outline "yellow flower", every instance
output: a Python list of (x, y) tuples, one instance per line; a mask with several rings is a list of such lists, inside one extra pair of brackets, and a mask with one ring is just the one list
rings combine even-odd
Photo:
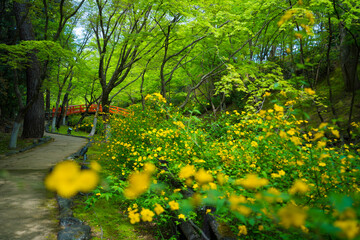
[(265, 92), (265, 95), (264, 93), (263, 97), (267, 97), (271, 95), (271, 93), (269, 92)]
[(238, 236), (245, 235), (247, 235), (247, 229), (245, 225), (242, 225), (238, 226), (239, 231)]
[(252, 141), (251, 144), (252, 147), (258, 147), (258, 143), (254, 141)]
[(178, 219), (181, 219), (186, 220), (185, 215), (183, 214), (179, 214), (178, 217)]
[(206, 212), (206, 214), (211, 213), (211, 209), (207, 209)]
[(353, 239), (358, 235), (359, 231), (358, 221), (355, 219), (350, 219), (348, 220), (342, 220), (336, 221), (334, 222), (334, 226), (340, 229), (341, 229), (340, 236), (344, 236), (348, 239)]
[(314, 95), (315, 93), (315, 91), (310, 88), (304, 88), (304, 90), (306, 93), (310, 95)]
[(153, 174), (155, 172), (156, 168), (154, 164), (148, 162), (144, 164), (144, 171), (150, 174)]
[(45, 184), (46, 188), (52, 191), (56, 191), (61, 197), (68, 198), (75, 196), (79, 191), (84, 192), (88, 192), (95, 188), (99, 180), (99, 177), (96, 171), (92, 170), (93, 169), (80, 170), (80, 166), (74, 161), (64, 161), (57, 164), (49, 175), (45, 179)]
[(293, 129), (288, 130), (287, 133), (288, 134), (292, 136), (295, 135), (296, 132), (295, 129), (291, 128)]
[(324, 135), (324, 133), (322, 132), (316, 132), (318, 133), (314, 134), (314, 138), (313, 141), (315, 141), (323, 137)]
[(153, 220), (153, 216), (155, 215), (151, 210), (147, 209), (145, 209), (143, 208), (140, 214), (141, 214), (141, 218), (144, 222), (146, 221), (151, 222)]
[(174, 210), (172, 211), (177, 210), (179, 209), (179, 204), (178, 203), (174, 201), (170, 201), (169, 203), (171, 210)]
[(209, 182), (212, 182), (213, 180), (213, 178), (211, 174), (206, 172), (204, 169), (200, 169), (197, 173), (196, 172), (195, 179), (200, 185), (205, 184)]
[(326, 141), (319, 141), (317, 144), (317, 148), (324, 148), (326, 145)]
[(309, 191), (310, 189), (308, 185), (301, 180), (297, 179), (293, 185), (289, 190), (289, 193), (293, 195), (297, 193), (302, 194), (303, 194)]
[(89, 169), (84, 169), (86, 170), (82, 170), (79, 175), (76, 182), (78, 190), (78, 191), (83, 192), (89, 192), (94, 189), (97, 185), (99, 181), (99, 177), (97, 173), (97, 172), (94, 171)]
[(340, 138), (340, 135), (338, 130), (331, 130), (332, 134), (338, 138)]
[(297, 227), (299, 227), (303, 226), (307, 217), (307, 213), (306, 213), (305, 209), (299, 207), (291, 204), (281, 208), (278, 212), (278, 216), (280, 217), (280, 221), (279, 224), (283, 226), (283, 227), (287, 229), (292, 226)]
[(136, 224), (134, 223), (140, 222), (140, 214), (135, 212), (136, 211), (130, 211), (129, 213), (130, 223), (132, 224)]
[(324, 167), (325, 165), (326, 167), (326, 163), (322, 162), (320, 162), (319, 165), (320, 166)]
[(264, 179), (258, 178), (256, 174), (250, 174), (246, 175), (246, 178), (237, 180), (236, 182), (240, 184), (242, 186), (247, 189), (253, 189), (264, 186), (268, 184), (268, 180), (266, 179)]
[(182, 167), (179, 173), (179, 178), (188, 178), (195, 175), (196, 171), (194, 166), (192, 165), (187, 165), (183, 167)]
[(136, 171), (130, 175), (128, 180), (129, 184), (128, 188), (125, 189), (124, 192), (125, 197), (129, 199), (134, 199), (145, 192), (150, 186), (151, 178), (150, 180), (150, 175), (146, 172), (140, 172)]
[(159, 215), (165, 211), (163, 207), (161, 205), (157, 204), (156, 203), (156, 208), (155, 206), (154, 210), (157, 215)]
[(280, 106), (279, 106), (276, 104), (274, 104), (274, 110), (277, 112), (283, 112), (284, 110), (284, 108)]
[(101, 166), (98, 162), (94, 161), (91, 161), (90, 164), (90, 168), (94, 170), (95, 171), (99, 172), (101, 170)]
[(287, 136), (287, 135), (284, 131), (280, 131), (279, 134), (280, 137), (282, 138), (286, 138)]
[(272, 187), (267, 190), (268, 195), (267, 193), (264, 197), (264, 198), (267, 202), (271, 203), (275, 201), (280, 202), (283, 200), (280, 198), (281, 192), (275, 188)]

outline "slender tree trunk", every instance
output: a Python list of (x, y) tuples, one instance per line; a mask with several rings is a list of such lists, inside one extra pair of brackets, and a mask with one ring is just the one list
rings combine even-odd
[(47, 115), (47, 120), (50, 119), (50, 106), (51, 108), (50, 101), (51, 93), (49, 88), (47, 88), (46, 91), (46, 104), (45, 102), (46, 108), (45, 106), (46, 110), (45, 111)]
[(354, 90), (360, 89), (360, 83), (359, 78), (357, 72), (357, 65), (359, 57), (359, 49), (354, 42), (355, 40), (348, 36), (347, 30), (343, 26), (340, 22), (340, 59), (343, 76), (345, 83), (346, 91), (351, 92)]
[(93, 126), (89, 135), (89, 136), (93, 136), (95, 135), (97, 123), (98, 115), (100, 104), (97, 104), (97, 108), (95, 114), (93, 122)]
[[(56, 124), (56, 128), (60, 128), (61, 122), (66, 116), (66, 107), (68, 103), (68, 99), (69, 93), (71, 90), (72, 83), (70, 77), (70, 81), (67, 88), (65, 95), (64, 95), (61, 107), (61, 111), (57, 121)], [(62, 124), (65, 125), (64, 123)], [(66, 121), (62, 121), (64, 122)]]
[[(34, 52), (29, 55), (30, 59), (26, 70), (27, 84), (27, 103), (32, 103), (28, 109), (25, 114), (24, 121), (24, 126), (22, 136), (26, 138), (41, 138), (44, 133), (45, 114), (44, 109), (44, 99), (43, 94), (41, 91), (41, 87), (42, 83), (41, 78), (41, 66)], [(32, 24), (27, 16), (28, 15), (28, 11), (26, 3), (20, 3), (15, 1), (13, 2), (14, 12), (21, 40), (35, 40), (35, 36)]]

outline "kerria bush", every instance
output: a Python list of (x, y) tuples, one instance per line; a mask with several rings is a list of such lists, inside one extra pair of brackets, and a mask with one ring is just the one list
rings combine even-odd
[[(360, 212), (359, 203), (359, 144), (347, 144), (341, 143), (339, 130), (331, 124), (323, 123), (316, 128), (309, 127), (306, 120), (298, 120), (294, 114), (294, 110), (286, 105), (274, 104), (272, 108), (252, 113), (227, 112), (218, 120), (226, 129), (220, 138), (212, 129), (213, 123), (203, 124), (196, 123), (189, 117), (184, 117), (175, 109), (166, 105), (160, 95), (152, 95), (147, 98), (146, 108), (134, 107), (130, 117), (112, 119), (111, 135), (101, 160), (103, 167), (112, 178), (107, 188), (98, 188), (93, 198), (99, 198), (110, 195), (123, 201), (128, 205), (127, 213), (131, 223), (144, 222), (156, 222), (159, 227), (166, 227), (170, 221), (177, 223), (187, 220), (200, 223), (202, 214), (212, 214), (220, 224), (219, 231), (224, 234), (251, 239), (273, 239), (288, 238), (305, 239), (332, 238), (355, 239), (359, 234), (358, 216)], [(359, 128), (359, 123), (353, 123), (354, 129)]]

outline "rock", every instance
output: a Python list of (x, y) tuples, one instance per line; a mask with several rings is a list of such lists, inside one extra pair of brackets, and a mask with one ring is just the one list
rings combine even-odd
[(201, 239), (197, 232), (196, 231), (192, 226), (190, 223), (186, 222), (182, 222), (179, 226), (180, 229), (184, 237), (184, 239), (191, 240), (199, 240)]
[(73, 213), (71, 209), (72, 201), (69, 199), (63, 198), (59, 196), (57, 196), (57, 200), (59, 207), (59, 211), (60, 219), (70, 217), (74, 216), (73, 215)]
[(67, 227), (59, 232), (58, 235), (58, 240), (86, 240), (91, 239), (91, 229), (89, 226), (85, 225), (74, 225)]
[(72, 202), (70, 199), (59, 197), (61, 196), (57, 196), (57, 200), (60, 210), (64, 208), (71, 208)]
[(61, 218), (59, 224), (61, 225), (59, 226), (67, 227), (75, 225), (83, 225), (83, 222), (80, 220), (76, 218), (72, 217), (63, 217), (65, 218)]

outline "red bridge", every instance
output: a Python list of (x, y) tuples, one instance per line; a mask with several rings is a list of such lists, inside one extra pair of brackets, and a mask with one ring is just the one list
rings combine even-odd
[[(72, 105), (67, 108), (66, 115), (67, 116), (74, 114), (77, 114), (86, 112), (86, 107), (88, 106), (84, 104), (82, 105)], [(109, 112), (115, 114), (119, 114), (125, 116), (129, 115), (129, 111), (123, 108), (118, 107), (114, 106), (109, 106)], [(89, 107), (88, 112), (91, 113), (95, 113), (97, 109), (97, 104), (93, 104)], [(55, 107), (54, 109), (53, 107), (51, 116), (53, 117), (55, 113)], [(102, 107), (100, 104), (99, 108), (99, 112), (102, 112)], [(58, 115), (59, 115), (61, 111), (61, 107), (59, 107), (58, 111)]]

